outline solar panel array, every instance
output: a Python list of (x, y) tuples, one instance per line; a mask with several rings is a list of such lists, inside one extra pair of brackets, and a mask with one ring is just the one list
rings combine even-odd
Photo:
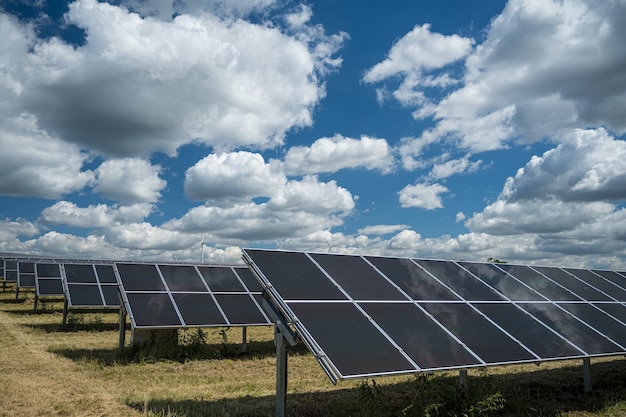
[(272, 303), (278, 308), (314, 355), (332, 380), (449, 369), (461, 369), (493, 365), (626, 354), (626, 272), (401, 258), (244, 249), (244, 259), (267, 291)]
[(63, 267), (65, 275), (65, 291), (68, 308), (119, 308), (120, 304), (118, 292), (118, 284), (112, 264), (100, 264), (96, 263), (74, 264), (64, 263)]
[(159, 329), (193, 327), (269, 325), (271, 323), (260, 307), (261, 288), (258, 282), (246, 267), (197, 265), (156, 264), (114, 263), (118, 274), (120, 293), (133, 328), (150, 328)]

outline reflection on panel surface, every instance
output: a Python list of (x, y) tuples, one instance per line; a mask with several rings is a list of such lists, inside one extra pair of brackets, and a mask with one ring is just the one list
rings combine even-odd
[(504, 270), (542, 295), (548, 300), (557, 301), (580, 301), (581, 299), (564, 288), (527, 266), (522, 266), (502, 264), (498, 264), (497, 267)]
[(487, 284), (494, 288), (506, 297), (513, 301), (543, 301), (546, 299), (523, 284), (511, 275), (506, 273), (492, 264), (487, 264), (464, 262), (459, 262), (459, 264)]
[(473, 305), (477, 308), (484, 314), (539, 356), (546, 359), (567, 358), (580, 356), (585, 353), (577, 349), (564, 338), (551, 331), (528, 314), (513, 304), (487, 303), (474, 303)]
[(548, 326), (569, 340), (576, 346), (588, 354), (604, 354), (617, 353), (621, 351), (620, 347), (611, 342), (600, 334), (561, 309), (557, 305), (528, 303), (529, 304), (518, 304), (523, 308), (532, 314)]
[(359, 304), (373, 319), (417, 364), (421, 369), (437, 369), (452, 367), (479, 365), (481, 362), (413, 303), (364, 303)]
[(488, 301), (501, 301), (505, 299), (501, 296), (454, 263), (442, 261), (417, 260), (417, 263), (447, 285), (460, 296), (466, 300), (479, 301), (487, 300)]
[(273, 256), (271, 252), (258, 250), (248, 250), (248, 254), (253, 256), (255, 265), (262, 269), (266, 275), (272, 277), (272, 284), (285, 300), (313, 300), (317, 299), (338, 300), (347, 299), (328, 278), (309, 259), (305, 254), (296, 252), (281, 252), (281, 256), (277, 257)]
[(370, 265), (361, 258), (352, 256), (344, 256), (324, 254), (311, 254), (313, 260), (319, 264), (330, 276), (334, 280), (344, 289), (350, 297), (356, 300), (406, 300), (406, 298), (388, 281), (381, 275)]
[(582, 299), (589, 301), (612, 301), (609, 297), (603, 294), (588, 284), (583, 282), (579, 279), (559, 268), (549, 267), (534, 267), (534, 269), (571, 291)]
[[(323, 350), (333, 362), (343, 376), (385, 373), (400, 371), (415, 371), (416, 369), (374, 326), (352, 303), (298, 303), (294, 302), (289, 304), (295, 315), (307, 325), (307, 329)], [(328, 327), (329, 321), (335, 324)]]
[(457, 301), (461, 299), (455, 295), (451, 291), (438, 281), (409, 259), (401, 259), (369, 256), (365, 258), (397, 285), (410, 297), (415, 300), (442, 300)]
[(423, 307), (481, 358), (488, 363), (519, 362), (537, 359), (509, 336), (504, 333), (466, 304), (434, 303), (420, 303)]

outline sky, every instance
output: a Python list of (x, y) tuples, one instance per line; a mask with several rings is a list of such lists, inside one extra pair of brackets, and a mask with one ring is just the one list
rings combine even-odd
[(480, 261), (495, 259), (509, 262), (615, 269), (626, 268), (626, 0), (466, 0), (365, 2), (358, 0), (321, 0), (310, 2), (267, 0), (0, 0), (0, 252), (20, 252), (54, 257), (241, 263), (241, 247)]

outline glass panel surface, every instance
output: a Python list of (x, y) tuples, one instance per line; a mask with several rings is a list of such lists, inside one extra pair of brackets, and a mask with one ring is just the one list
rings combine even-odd
[(160, 270), (170, 291), (204, 292), (208, 293), (208, 289), (200, 276), (193, 266), (173, 265), (159, 265)]
[(375, 321), (423, 370), (432, 369), (475, 365), (481, 363), (476, 358), (413, 303), (361, 303), (359, 304)]
[(392, 285), (371, 266), (358, 256), (323, 254), (311, 254), (311, 256), (354, 300), (407, 300), (407, 298)]
[(114, 273), (113, 266), (109, 265), (95, 265), (95, 266), (100, 283), (108, 283), (117, 284), (117, 280)]
[(414, 300), (461, 300), (456, 296), (450, 290), (428, 274), (409, 259), (400, 259), (380, 257), (371, 257), (369, 256), (365, 258), (369, 261), (404, 291)]
[(314, 300), (318, 299), (333, 300), (347, 299), (337, 288), (304, 253), (294, 252), (268, 251), (245, 249), (246, 252), (284, 300)]
[(109, 307), (119, 307), (120, 303), (119, 292), (119, 287), (116, 285), (112, 285), (106, 284), (101, 286), (102, 291), (105, 301), (105, 305)]
[(21, 287), (35, 287), (35, 275), (33, 274), (26, 274), (20, 273), (19, 275), (18, 286)]
[(5, 281), (10, 282), (16, 282), (17, 280), (17, 271), (13, 270), (6, 270), (5, 273)]
[(564, 303), (559, 305), (571, 313), (588, 324), (596, 330), (608, 337), (613, 341), (626, 348), (626, 326), (609, 316), (601, 310), (600, 310), (589, 304), (583, 303)]
[(230, 268), (226, 267), (198, 267), (199, 270), (212, 292), (242, 292), (246, 290)]
[(552, 267), (532, 267), (536, 270), (574, 293), (583, 299), (589, 301), (610, 301), (611, 299), (573, 276), (558, 268)]
[(37, 279), (38, 289), (38, 294), (42, 296), (60, 296), (64, 295), (64, 291), (61, 279)]
[(513, 301), (543, 301), (546, 299), (534, 291), (533, 291), (505, 272), (492, 264), (475, 263), (465, 262), (459, 262), (460, 265), (489, 285), (493, 287), (505, 296)]
[(439, 261), (417, 260), (415, 261), (432, 274), (451, 288), (458, 294), (466, 300), (481, 301), (495, 301), (504, 300), (501, 296), (454, 263), (449, 261)]
[(35, 269), (34, 263), (26, 262), (19, 262), (18, 269), (19, 273), (30, 273), (34, 274), (35, 273)]
[(181, 323), (170, 299), (168, 294), (160, 293), (126, 293), (129, 303), (131, 312), (137, 327), (154, 327), (181, 326)]
[(71, 306), (102, 306), (103, 303), (101, 294), (97, 285), (89, 285), (68, 283), (68, 291), (69, 295), (68, 299)]
[(39, 263), (36, 264), (37, 272), (38, 277), (61, 277), (60, 273), (59, 264), (51, 264)]
[(626, 288), (626, 280), (623, 276), (618, 273), (614, 271), (600, 270), (594, 270), (592, 271), (601, 276), (607, 280), (620, 287), (621, 288)]
[(230, 323), (235, 325), (258, 324), (267, 323), (267, 321), (259, 309), (248, 294), (215, 294), (215, 297), (222, 310)]
[(498, 264), (497, 267), (506, 271), (520, 280), (533, 289), (541, 294), (549, 300), (556, 301), (573, 301), (581, 299), (532, 269), (526, 266), (502, 264)]
[(408, 372), (417, 370), (400, 353), (352, 303), (330, 303), (324, 302), (298, 303), (290, 302), (289, 306), (330, 360), (344, 377), (355, 375), (369, 375), (382, 374), (400, 371)]
[(486, 362), (491, 363), (513, 362), (536, 359), (533, 355), (466, 304), (454, 303), (419, 303), (424, 308)]
[(121, 281), (125, 291), (165, 291), (165, 287), (157, 270), (156, 265), (150, 264), (117, 264), (117, 266)]
[(65, 264), (64, 266), (66, 277), (68, 283), (97, 283), (96, 278), (93, 267), (92, 265)]
[(174, 293), (173, 297), (184, 321), (187, 326), (201, 326), (222, 325), (226, 324), (226, 322), (216, 305), (211, 295), (208, 293)]
[(623, 304), (611, 303), (595, 303), (594, 305), (612, 316), (626, 325), (626, 308)]
[(552, 332), (523, 311), (512, 304), (488, 303), (475, 303), (474, 306), (543, 359), (560, 358), (580, 356), (584, 353), (579, 351), (564, 339)]
[(6, 261), (5, 262), (5, 269), (8, 269), (17, 270), (17, 261), (14, 261), (8, 260)]
[(575, 275), (580, 279), (618, 301), (626, 301), (626, 290), (599, 276), (588, 270), (576, 269), (571, 269), (567, 268), (566, 271)]
[(260, 282), (256, 278), (251, 271), (247, 268), (237, 267), (235, 270), (237, 274), (241, 279), (250, 292), (262, 292), (263, 288)]
[(584, 324), (580, 322), (553, 304), (522, 303), (517, 304), (547, 325), (565, 337), (588, 354), (595, 354), (614, 353), (621, 352), (620, 348)]

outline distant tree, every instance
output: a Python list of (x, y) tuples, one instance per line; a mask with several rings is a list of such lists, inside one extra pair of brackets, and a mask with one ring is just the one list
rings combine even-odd
[(490, 263), (494, 263), (505, 264), (508, 262), (506, 261), (504, 261), (497, 258), (491, 257), (490, 257), (486, 260)]

